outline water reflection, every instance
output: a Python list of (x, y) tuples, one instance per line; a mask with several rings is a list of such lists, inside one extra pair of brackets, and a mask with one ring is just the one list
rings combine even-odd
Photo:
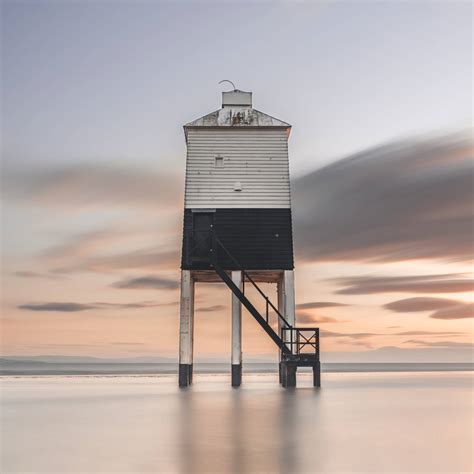
[(254, 473), (267, 472), (285, 474), (323, 472), (472, 472), (472, 373), (325, 374), (323, 389), (311, 388), (311, 376), (302, 374), (294, 391), (279, 388), (276, 375), (246, 375), (241, 389), (232, 390), (229, 376), (197, 375), (195, 384), (188, 390), (178, 390), (176, 377), (124, 377), (8, 378), (2, 381), (1, 445), (0, 472), (93, 473), (110, 472), (147, 472), (173, 474), (214, 473)]
[(232, 473), (255, 472), (290, 473), (298, 472), (300, 459), (299, 446), (298, 421), (305, 417), (297, 398), (312, 398), (310, 402), (312, 412), (318, 411), (318, 390), (300, 388), (298, 393), (294, 390), (284, 390), (277, 385), (271, 390), (247, 390), (244, 386), (239, 389), (231, 389), (231, 396), (223, 391), (211, 393), (197, 390), (196, 386), (180, 391), (179, 426), (179, 447), (180, 470), (182, 474), (210, 472), (212, 465), (212, 472), (225, 472)]

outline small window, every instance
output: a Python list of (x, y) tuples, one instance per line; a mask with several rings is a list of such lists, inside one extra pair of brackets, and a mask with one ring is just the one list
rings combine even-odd
[(215, 157), (215, 167), (223, 167), (224, 165), (224, 161), (223, 157), (219, 156)]

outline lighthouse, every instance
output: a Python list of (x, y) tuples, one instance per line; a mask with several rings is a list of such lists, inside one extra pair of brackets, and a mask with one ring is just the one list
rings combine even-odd
[[(285, 387), (295, 386), (297, 367), (312, 366), (314, 386), (320, 386), (319, 332), (317, 328), (297, 327), (295, 315), (295, 289), (288, 144), (292, 125), (253, 108), (252, 93), (235, 89), (228, 92), (222, 92), (222, 107), (183, 126), (187, 146), (181, 272), (179, 355), (179, 386), (184, 387), (192, 383), (193, 375), (194, 291), (198, 282), (221, 282), (229, 288), (231, 296), (231, 381), (233, 387), (241, 386), (242, 378), (242, 309), (246, 310), (260, 325), (263, 331), (262, 337), (271, 337), (279, 352), (280, 383)], [(276, 284), (278, 301), (271, 301), (258, 285), (263, 282)], [(250, 286), (256, 289), (252, 294), (263, 300), (264, 312), (256, 310), (256, 302), (250, 299), (244, 290)], [(272, 318), (276, 318), (277, 324), (272, 324)]]

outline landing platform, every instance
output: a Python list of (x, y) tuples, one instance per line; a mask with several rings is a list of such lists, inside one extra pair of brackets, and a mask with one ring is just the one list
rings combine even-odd
[(305, 354), (307, 353), (293, 354), (282, 354), (282, 361), (288, 364), (292, 364), (298, 367), (312, 367), (316, 366), (320, 364), (319, 357), (319, 352), (317, 353), (311, 353)]
[[(283, 270), (246, 270), (247, 274), (256, 282), (261, 283), (278, 283), (281, 279), (283, 275)], [(191, 270), (191, 275), (195, 282), (199, 282), (222, 283), (222, 280), (217, 273), (213, 270)], [(225, 270), (228, 275), (231, 276), (231, 270)]]

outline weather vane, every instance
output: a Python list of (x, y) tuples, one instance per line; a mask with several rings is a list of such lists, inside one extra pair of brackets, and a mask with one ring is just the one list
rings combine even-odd
[(218, 83), (220, 84), (226, 82), (230, 83), (232, 86), (234, 91), (236, 90), (236, 86), (235, 85), (232, 81), (224, 79), (225, 80), (222, 80)]

